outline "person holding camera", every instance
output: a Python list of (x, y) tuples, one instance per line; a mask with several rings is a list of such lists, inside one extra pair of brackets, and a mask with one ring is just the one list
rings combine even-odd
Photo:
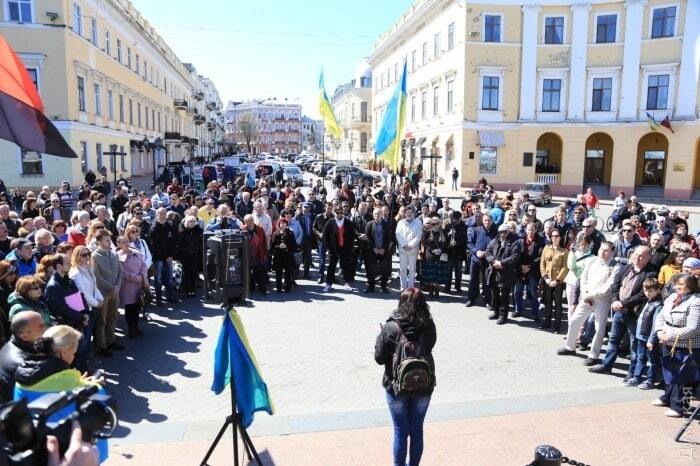
[[(78, 346), (82, 333), (67, 325), (57, 325), (48, 329), (36, 340), (35, 345), (36, 354), (28, 355), (16, 370), (15, 379), (14, 400), (20, 400), (25, 398), (30, 402), (48, 393), (55, 393), (93, 385), (104, 385), (104, 379), (100, 377), (87, 376), (71, 368), (78, 350)], [(74, 406), (68, 406), (49, 418), (50, 423), (64, 418), (74, 410)], [(97, 442), (101, 463), (107, 459), (107, 444), (105, 439)]]

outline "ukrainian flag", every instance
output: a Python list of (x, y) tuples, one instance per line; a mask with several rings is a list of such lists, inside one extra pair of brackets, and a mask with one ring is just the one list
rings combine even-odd
[(264, 411), (271, 415), (274, 414), (274, 408), (257, 362), (249, 343), (243, 324), (237, 312), (232, 307), (225, 318), (219, 335), (215, 353), (214, 378), (212, 389), (218, 395), (230, 384), (232, 373), (235, 386), (237, 405), (243, 424), (247, 429), (253, 421), (254, 413), (258, 411)]
[(375, 151), (377, 155), (381, 156), (392, 169), (397, 170), (399, 165), (400, 142), (404, 124), (407, 95), (406, 89), (407, 73), (407, 65), (404, 61), (402, 76), (390, 101), (388, 102), (377, 138), (375, 144)]
[(326, 129), (329, 133), (331, 135), (337, 139), (341, 139), (342, 135), (341, 129), (335, 116), (331, 105), (326, 93), (325, 89), (323, 71), (321, 71), (319, 81), (319, 106), (320, 114), (324, 122)]

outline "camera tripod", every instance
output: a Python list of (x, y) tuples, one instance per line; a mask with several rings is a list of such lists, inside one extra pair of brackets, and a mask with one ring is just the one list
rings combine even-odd
[(233, 440), (234, 466), (239, 466), (239, 453), (238, 436), (239, 432), (248, 459), (254, 459), (256, 466), (262, 466), (261, 460), (243, 424), (241, 415), (237, 409), (235, 388), (234, 385), (233, 374), (231, 374), (231, 379), (229, 385), (231, 396), (232, 413), (226, 417), (225, 421), (209, 448), (205, 456), (199, 466), (209, 466), (208, 461), (230, 424), (233, 430), (232, 434)]

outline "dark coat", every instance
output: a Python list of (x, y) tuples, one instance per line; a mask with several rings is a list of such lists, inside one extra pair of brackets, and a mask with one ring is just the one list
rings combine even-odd
[(0, 349), (0, 402), (4, 403), (13, 399), (13, 395), (15, 380), (15, 372), (22, 362), (30, 355), (35, 353), (33, 342), (26, 342), (16, 338), (13, 336), (9, 342)]
[(183, 227), (177, 236), (177, 249), (176, 256), (181, 259), (184, 257), (192, 257), (202, 254), (202, 250), (203, 232), (201, 228), (197, 223), (193, 228), (188, 229)]
[[(271, 251), (273, 255), (273, 267), (276, 271), (282, 267), (292, 267), (295, 261), (294, 257), (294, 253), (297, 247), (292, 229), (287, 228), (284, 230), (277, 230), (274, 234), (271, 241)], [(287, 247), (285, 248), (279, 247), (283, 244)]]
[(149, 234), (150, 245), (153, 261), (163, 261), (170, 257), (174, 257), (176, 249), (176, 241), (177, 235), (170, 223), (166, 221), (165, 223), (154, 222)]
[(530, 265), (530, 270), (529, 275), (532, 276), (540, 277), (541, 273), (540, 268), (540, 262), (542, 251), (545, 245), (544, 237), (538, 234), (537, 234), (533, 243), (531, 251), (526, 249), (525, 248), (525, 239), (523, 238), (520, 240), (522, 244), (521, 245), (522, 251), (520, 259), (520, 265)]
[(641, 277), (637, 280), (636, 285), (633, 289), (629, 298), (625, 300), (620, 300), (620, 292), (623, 278), (628, 274), (633, 267), (633, 264), (627, 264), (617, 276), (611, 287), (612, 297), (612, 301), (621, 301), (623, 308), (622, 312), (632, 312), (637, 316), (646, 302), (642, 284), (645, 278), (657, 277), (657, 274), (649, 263), (641, 272)]
[[(486, 272), (486, 283), (493, 287), (512, 287), (519, 276), (519, 269), (522, 250), (522, 242), (516, 238), (514, 234), (510, 234), (503, 242), (498, 238), (493, 239), (489, 244), (486, 250), (485, 258), (489, 266)], [(492, 266), (494, 261), (501, 261), (502, 269), (497, 269)]]
[(377, 222), (373, 220), (373, 221), (367, 223), (365, 230), (367, 237), (368, 245), (370, 250), (377, 249), (385, 249), (385, 254), (389, 254), (393, 243), (394, 236), (392, 233), (390, 223), (384, 220), (379, 221), (383, 228), (383, 240), (382, 244), (376, 244), (374, 235)]
[[(451, 260), (462, 260), (465, 256), (467, 248), (468, 230), (466, 224), (461, 221), (455, 226), (452, 222), (446, 226), (444, 230), (444, 233), (447, 239), (447, 252)], [(454, 240), (455, 245), (451, 245), (452, 240)]]
[(327, 218), (324, 211), (315, 217), (313, 225), (313, 229), (316, 237), (316, 243), (322, 241), (320, 237), (323, 233), (324, 226), (329, 219), (333, 218), (332, 214)]
[[(69, 307), (65, 300), (66, 297), (79, 291), (76, 285), (72, 279), (66, 275), (65, 277), (60, 276), (56, 271), (48, 281), (45, 292), (48, 309), (56, 324), (63, 324), (68, 325), (78, 330), (82, 331), (83, 327), (83, 312), (78, 312)], [(87, 304), (82, 296), (84, 310), (88, 308)]]
[(325, 223), (322, 236), (327, 245), (330, 254), (337, 255), (348, 253), (348, 255), (353, 248), (355, 239), (355, 228), (353, 222), (347, 218), (344, 219), (344, 245), (342, 249), (339, 248), (338, 243), (338, 228), (335, 218), (331, 218)]

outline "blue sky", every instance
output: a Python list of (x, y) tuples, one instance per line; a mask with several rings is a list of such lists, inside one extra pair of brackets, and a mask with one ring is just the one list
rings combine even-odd
[(133, 4), (154, 27), (184, 62), (192, 62), (200, 73), (213, 79), (224, 101), (271, 97), (297, 99), (302, 104), (304, 114), (318, 117), (317, 88), (319, 71), (323, 66), (327, 93), (331, 94), (336, 86), (350, 80), (359, 59), (370, 54), (375, 39), (384, 31), (410, 6), (413, 0), (356, 0), (352, 1), (290, 0), (247, 1), (235, 0), (200, 0), (195, 2), (180, 0), (132, 0)]

